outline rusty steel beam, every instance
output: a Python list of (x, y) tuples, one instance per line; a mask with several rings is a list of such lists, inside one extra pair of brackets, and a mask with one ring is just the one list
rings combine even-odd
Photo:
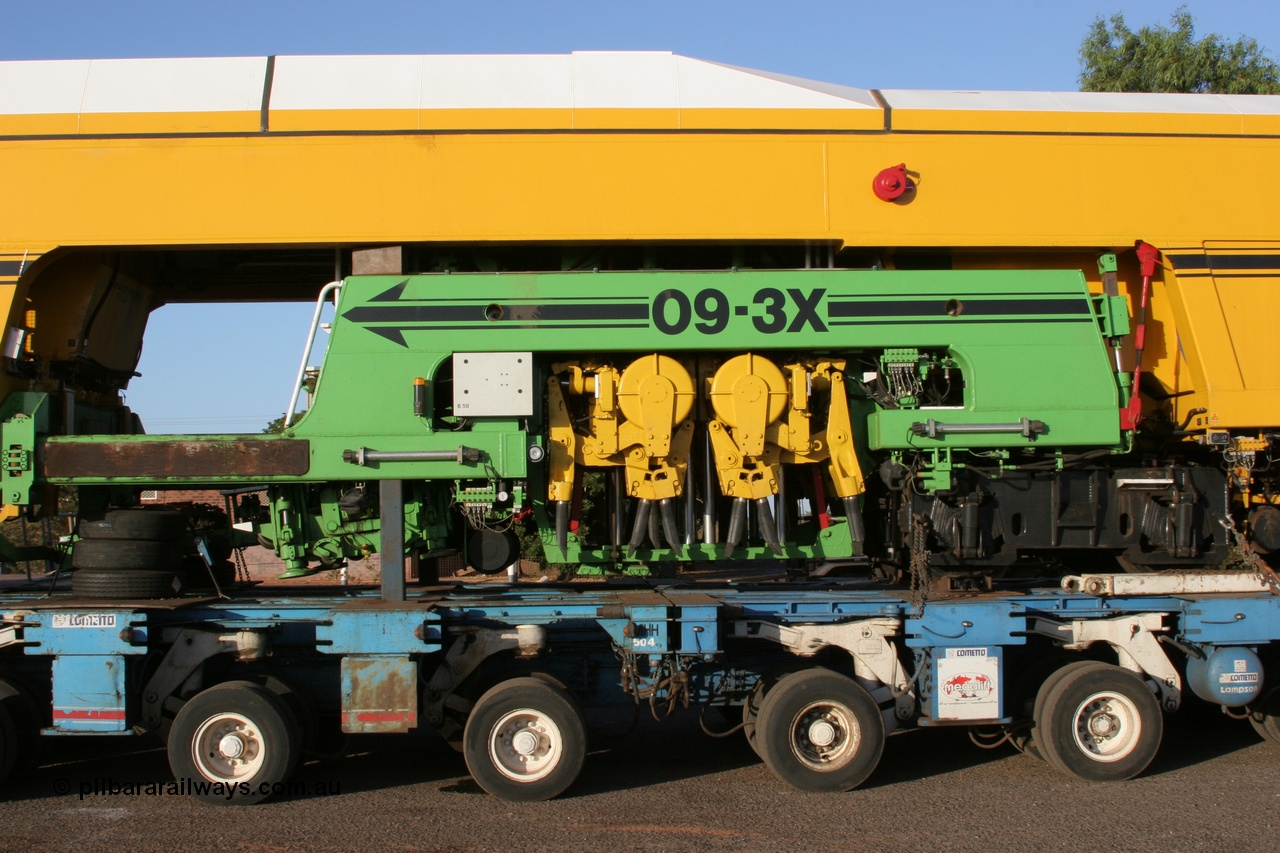
[(37, 477), (52, 481), (64, 480), (111, 479), (138, 481), (146, 480), (239, 477), (303, 476), (310, 470), (310, 442), (300, 439), (257, 440), (247, 439), (194, 439), (190, 440), (76, 442), (47, 441), (37, 455)]

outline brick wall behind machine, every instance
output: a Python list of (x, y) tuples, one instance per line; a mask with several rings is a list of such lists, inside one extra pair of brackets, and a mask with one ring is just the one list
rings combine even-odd
[(218, 507), (224, 506), (225, 500), (219, 489), (175, 489), (173, 490), (145, 490), (141, 493), (140, 502), (145, 505), (150, 504), (169, 504), (192, 503), (211, 504)]

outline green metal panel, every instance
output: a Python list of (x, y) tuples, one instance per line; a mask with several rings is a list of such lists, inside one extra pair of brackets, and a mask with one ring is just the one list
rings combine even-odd
[[(994, 451), (1016, 465), (1021, 451), (1120, 446), (1119, 391), (1094, 299), (1079, 271), (744, 270), (358, 276), (344, 282), (310, 410), (281, 436), (50, 436), (35, 414), (43, 401), (14, 397), (5, 403), (4, 443), (21, 451), (8, 462), (7, 502), (23, 503), (33, 482), (141, 486), (265, 484), (271, 486), (272, 514), (255, 522), (294, 570), (368, 552), (376, 543), (378, 518), (340, 515), (336, 503), (353, 484), (389, 479), (410, 482), (405, 529), (413, 548), (448, 547), (461, 517), (449, 508), (455, 487), (526, 494), (550, 555), (589, 562), (617, 561), (618, 549), (585, 544), (573, 536), (562, 554), (546, 524), (548, 482), (542, 450), (549, 447), (545, 394), (553, 364), (588, 359), (623, 367), (642, 356), (657, 354), (717, 364), (750, 352), (782, 365), (798, 362), (844, 363), (855, 443), (861, 455), (925, 452), (917, 472), (925, 488), (947, 489), (955, 452)], [(746, 542), (734, 557), (839, 558), (855, 551), (849, 528), (839, 516), (826, 527), (798, 523), (776, 551)], [(487, 396), (484, 417), (453, 410), (454, 355), (473, 354), (484, 364), (532, 362), (514, 385), (468, 376)], [(725, 546), (696, 543), (673, 552), (652, 548), (643, 559), (715, 560), (725, 556)], [(708, 418), (707, 389), (698, 386), (694, 421)], [(924, 383), (942, 381), (946, 392), (921, 393)], [(1122, 324), (1119, 315), (1105, 318), (1112, 334)], [(505, 410), (501, 394), (524, 395)], [(868, 475), (877, 462), (863, 458)]]

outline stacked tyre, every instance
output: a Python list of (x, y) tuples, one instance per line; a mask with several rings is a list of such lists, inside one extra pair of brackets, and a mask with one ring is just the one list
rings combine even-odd
[(182, 593), (184, 584), (179, 576), (183, 544), (187, 529), (186, 517), (181, 513), (169, 508), (108, 510), (100, 518), (80, 519), (78, 531), (81, 538), (73, 545), (72, 564), (76, 570), (72, 577), (72, 591), (78, 596), (90, 598), (148, 599), (174, 597)]

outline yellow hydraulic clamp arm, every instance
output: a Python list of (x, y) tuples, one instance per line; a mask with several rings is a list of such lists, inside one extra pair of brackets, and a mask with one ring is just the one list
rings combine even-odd
[[(577, 465), (592, 467), (626, 467), (627, 493), (639, 501), (629, 552), (633, 552), (649, 529), (651, 503), (659, 503), (662, 532), (673, 549), (681, 548), (672, 500), (681, 495), (692, 441), (693, 423), (689, 418), (696, 393), (687, 368), (669, 356), (653, 354), (636, 359), (620, 373), (612, 366), (571, 363), (555, 364), (548, 385), (551, 445), (548, 498), (554, 503), (558, 544), (565, 549)], [(586, 435), (576, 435), (565, 393), (585, 400)]]
[[(786, 365), (785, 371), (768, 359), (754, 354), (745, 354), (726, 361), (710, 381), (710, 397), (716, 416), (708, 426), (722, 494), (735, 499), (727, 541), (727, 556), (731, 554), (745, 532), (747, 501), (755, 501), (764, 538), (775, 553), (783, 553), (768, 499), (779, 492), (780, 463), (819, 463), (828, 460), (835, 493), (843, 499), (855, 541), (860, 544), (865, 538), (856, 498), (866, 490), (856, 454), (842, 361)], [(815, 432), (812, 428), (813, 390), (829, 392), (826, 428)]]
[[(787, 420), (778, 422), (771, 430), (770, 439), (782, 449), (780, 461), (784, 463), (814, 463), (827, 460), (835, 494), (842, 498), (853, 498), (865, 493), (864, 476), (856, 453), (844, 371), (845, 361), (821, 362), (808, 370), (802, 365), (788, 365), (792, 390), (792, 407)], [(829, 399), (826, 428), (815, 433), (810, 432), (812, 390), (829, 391)]]

